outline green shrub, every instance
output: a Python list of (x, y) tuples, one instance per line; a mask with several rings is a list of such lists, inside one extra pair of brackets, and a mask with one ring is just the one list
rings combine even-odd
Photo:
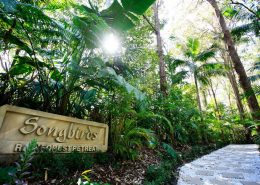
[(91, 168), (95, 160), (91, 154), (75, 152), (70, 153), (66, 154), (56, 154), (52, 152), (48, 151), (44, 151), (44, 152), (39, 153), (32, 162), (32, 167), (35, 171), (34, 175), (35, 179), (38, 175), (39, 176), (43, 177), (44, 175), (45, 169), (48, 169), (48, 176), (57, 178), (58, 177), (64, 177), (68, 175), (69, 173), (73, 173), (76, 171), (82, 171), (82, 170)]
[(255, 143), (259, 145), (260, 145), (260, 134), (257, 134), (253, 136), (253, 139), (254, 143)]
[(152, 165), (148, 167), (146, 174), (146, 181), (143, 183), (146, 185), (150, 185), (154, 184), (158, 185), (160, 184), (164, 184), (169, 180), (170, 180), (173, 174), (173, 168), (172, 161), (164, 161), (164, 162), (159, 165), (160, 166), (154, 165)]
[(12, 184), (25, 184), (26, 180), (26, 177), (30, 174), (29, 169), (31, 166), (31, 162), (33, 159), (35, 152), (35, 151), (37, 147), (37, 142), (34, 138), (26, 147), (25, 149), (20, 155), (19, 161), (15, 163), (16, 165), (16, 169), (13, 173), (9, 173), (9, 174), (11, 177)]
[(122, 122), (122, 123), (120, 131), (118, 131), (118, 128), (114, 128), (114, 133), (115, 133), (113, 146), (113, 150), (115, 154), (124, 159), (128, 159), (135, 160), (138, 155), (138, 151), (144, 146), (145, 142), (149, 143), (149, 142), (157, 140), (152, 130), (139, 127), (137, 127), (135, 121), (131, 119), (127, 119)]
[(8, 184), (12, 182), (12, 180), (11, 176), (8, 175), (11, 174), (15, 174), (16, 172), (16, 168), (14, 167), (3, 167), (5, 168), (0, 168), (0, 184)]
[(218, 143), (220, 144), (215, 144), (203, 146), (197, 145), (198, 146), (194, 146), (188, 151), (184, 151), (186, 152), (182, 153), (182, 160), (186, 161), (190, 161), (203, 155), (205, 155), (209, 153), (218, 148), (220, 148), (226, 145), (222, 143)]
[(66, 154), (62, 157), (64, 164), (65, 168), (68, 168), (70, 172), (71, 171), (75, 171), (79, 169), (87, 169), (91, 168), (95, 161), (94, 157), (90, 154), (85, 153), (73, 152), (71, 153)]
[(32, 167), (35, 173), (33, 174), (36, 179), (37, 176), (41, 176), (43, 178), (45, 171), (45, 169), (48, 169), (48, 176), (50, 177), (63, 176), (67, 175), (68, 172), (58, 154), (57, 155), (52, 152), (45, 150), (46, 151), (37, 154), (32, 162)]
[(96, 153), (94, 157), (95, 157), (95, 159), (96, 163), (104, 165), (113, 163), (115, 160), (115, 159), (113, 155), (108, 153)]

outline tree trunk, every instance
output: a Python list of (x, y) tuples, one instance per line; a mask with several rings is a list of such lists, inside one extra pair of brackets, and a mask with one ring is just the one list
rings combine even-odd
[(220, 113), (217, 101), (215, 92), (213, 88), (213, 86), (211, 80), (209, 80), (209, 83), (210, 87), (213, 97), (216, 109), (217, 114), (219, 114), (217, 116), (220, 121), (221, 116), (220, 118)]
[(153, 10), (154, 8), (154, 17), (156, 33), (157, 45), (157, 51), (159, 59), (159, 67), (160, 85), (160, 89), (164, 96), (167, 96), (167, 83), (166, 76), (165, 65), (163, 53), (162, 42), (160, 31), (160, 25), (158, 11), (158, 3), (154, 3)]
[(233, 113), (232, 104), (231, 97), (231, 93), (229, 91), (228, 96), (229, 104), (232, 115)]
[(207, 95), (204, 89), (202, 92), (204, 105), (206, 108), (208, 106)]
[(233, 72), (228, 72), (228, 77), (229, 79), (234, 92), (237, 106), (241, 119), (244, 119), (245, 117), (245, 113), (242, 102), (240, 98), (239, 89), (238, 90), (238, 85), (233, 74), (231, 73)]
[(196, 89), (197, 99), (198, 107), (200, 112), (202, 113), (202, 109), (200, 97), (198, 83), (196, 75), (194, 73), (194, 80)]
[[(228, 47), (228, 51), (234, 66), (235, 70), (239, 77), (239, 81), (242, 88), (247, 98), (247, 102), (253, 119), (256, 121), (260, 121), (260, 108), (250, 82), (248, 78), (243, 65), (241, 61), (235, 48), (234, 42), (231, 35), (229, 30), (228, 29), (224, 18), (220, 11), (218, 6), (216, 0), (207, 0), (213, 7), (217, 16), (219, 20), (220, 25), (224, 34), (224, 40), (226, 44)], [(260, 126), (258, 126), (258, 130), (260, 133)]]
[(235, 76), (233, 72), (231, 62), (230, 64), (229, 56), (227, 56), (223, 53), (222, 52), (222, 57), (224, 61), (224, 63), (228, 68), (229, 69), (227, 73), (227, 76), (229, 80), (234, 93), (236, 102), (240, 117), (243, 120), (245, 117), (245, 113), (244, 108), (242, 102), (240, 98), (240, 95), (237, 82)]
[[(226, 56), (223, 55), (224, 62), (230, 69), (227, 74), (228, 78), (230, 82), (235, 95), (236, 102), (240, 117), (241, 120), (244, 120), (245, 118), (245, 113), (244, 108), (242, 102), (240, 98), (239, 92), (238, 85), (236, 81), (235, 75), (233, 70), (232, 65), (230, 61), (230, 57), (228, 56), (224, 57)], [(252, 129), (247, 127), (245, 124), (244, 126), (246, 130), (245, 137), (246, 135), (246, 141), (249, 143), (253, 142), (252, 141), (251, 135), (252, 131)]]

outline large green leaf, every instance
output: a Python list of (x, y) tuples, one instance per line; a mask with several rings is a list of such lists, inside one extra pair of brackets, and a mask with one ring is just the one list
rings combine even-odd
[(25, 74), (29, 74), (30, 73), (34, 70), (32, 66), (25, 64), (16, 64), (18, 65), (14, 65), (10, 70), (9, 73), (14, 76), (17, 75)]
[(26, 43), (17, 37), (11, 34), (8, 34), (6, 37), (6, 39), (9, 43), (14, 44), (19, 48), (27, 52), (28, 54), (32, 55), (33, 53), (33, 52), (27, 43)]
[(155, 0), (141, 0), (143, 1), (137, 0), (121, 0), (121, 5), (118, 0), (114, 0), (110, 7), (104, 10), (99, 13), (94, 10), (93, 7), (89, 8), (90, 7), (82, 7), (79, 9), (86, 9), (84, 10), (90, 13), (95, 13), (103, 18), (109, 26), (117, 30), (126, 31), (134, 27), (136, 22), (139, 20), (137, 16), (138, 15), (142, 15), (152, 4)]
[(92, 13), (88, 13), (90, 12), (86, 9), (82, 9), (81, 12), (81, 16), (74, 16), (73, 19), (73, 29), (79, 36), (82, 43), (84, 42), (84, 43), (86, 47), (91, 49), (96, 48), (100, 46), (100, 43), (104, 34), (109, 28), (109, 27), (104, 20), (99, 17), (96, 14)]
[(148, 8), (156, 1), (154, 0), (121, 0), (123, 6), (126, 10), (134, 13), (139, 15), (143, 15)]
[(133, 93), (134, 94), (136, 99), (141, 101), (145, 99), (145, 97), (144, 93), (143, 93), (135, 87), (130, 84), (121, 76), (116, 73), (114, 69), (110, 67), (106, 67), (106, 68), (100, 71), (99, 76), (101, 78), (109, 78), (118, 85), (124, 88), (129, 94)]
[(29, 57), (25, 56), (15, 56), (14, 58), (13, 65), (10, 69), (9, 72), (11, 75), (14, 75), (29, 74), (36, 69), (49, 68), (50, 70), (51, 66), (45, 63), (38, 60), (34, 60)]
[(135, 15), (130, 12), (127, 11), (121, 6), (117, 0), (115, 0), (111, 6), (107, 9), (102, 11), (101, 14), (101, 15), (110, 26), (115, 29), (123, 31), (129, 30), (135, 26), (134, 22), (138, 21), (138, 19)]
[(63, 79), (63, 75), (61, 74), (57, 68), (54, 68), (50, 73), (51, 80), (52, 79), (56, 81), (61, 81)]
[(88, 102), (94, 101), (97, 91), (96, 89), (90, 89), (92, 90), (84, 91), (83, 100), (85, 103), (90, 103)]

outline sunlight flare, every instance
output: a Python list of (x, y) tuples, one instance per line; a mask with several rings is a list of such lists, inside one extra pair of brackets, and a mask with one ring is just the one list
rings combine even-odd
[(104, 49), (106, 53), (111, 54), (115, 54), (120, 52), (121, 48), (121, 44), (119, 39), (115, 34), (111, 33), (109, 34), (107, 34), (104, 38), (102, 45), (103, 45), (103, 49)]

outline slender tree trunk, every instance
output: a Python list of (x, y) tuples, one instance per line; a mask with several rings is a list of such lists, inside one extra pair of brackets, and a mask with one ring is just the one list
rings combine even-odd
[(240, 98), (239, 92), (238, 85), (232, 73), (233, 72), (228, 72), (228, 77), (234, 92), (237, 106), (241, 119), (244, 119), (245, 117), (245, 115), (243, 114), (245, 114), (242, 102)]
[(228, 97), (230, 109), (233, 115), (232, 103), (231, 98), (231, 93), (229, 91), (228, 96)]
[(207, 97), (205, 90), (203, 90), (202, 92), (204, 104), (205, 108), (206, 107), (208, 106)]
[[(235, 95), (236, 102), (240, 117), (241, 120), (244, 120), (245, 118), (245, 113), (244, 108), (242, 102), (240, 98), (239, 92), (238, 85), (236, 81), (234, 73), (232, 71), (228, 71), (228, 78), (230, 82)], [(246, 131), (245, 135), (246, 137), (247, 142), (251, 143), (252, 139), (251, 138), (252, 129), (248, 128), (247, 128), (246, 124), (244, 127)]]
[(210, 87), (213, 97), (216, 109), (217, 114), (219, 115), (217, 116), (220, 121), (220, 113), (217, 100), (216, 97), (215, 91), (214, 91), (212, 82), (211, 81), (210, 79), (209, 82)]
[(154, 11), (154, 17), (156, 33), (157, 45), (157, 51), (159, 59), (159, 67), (160, 85), (160, 89), (164, 96), (167, 96), (167, 82), (166, 77), (165, 64), (164, 60), (162, 44), (162, 40), (160, 30), (160, 24), (158, 10), (158, 3), (154, 3), (153, 7)]
[[(214, 9), (217, 16), (219, 20), (220, 25), (224, 34), (224, 40), (226, 44), (228, 47), (228, 51), (234, 66), (235, 70), (237, 73), (239, 77), (239, 81), (242, 88), (247, 98), (247, 102), (253, 119), (256, 121), (260, 121), (260, 108), (250, 82), (248, 79), (246, 72), (242, 63), (235, 48), (234, 42), (231, 35), (229, 30), (228, 29), (224, 18), (220, 11), (218, 6), (216, 0), (207, 0), (212, 6)], [(260, 133), (260, 126), (258, 126), (258, 130)]]
[(194, 80), (196, 89), (197, 99), (198, 107), (200, 112), (202, 113), (202, 109), (200, 97), (198, 83), (196, 75), (194, 73)]
[(232, 66), (229, 60), (229, 57), (222, 53), (222, 57), (224, 61), (224, 63), (229, 69), (227, 73), (227, 76), (229, 80), (234, 93), (237, 106), (239, 113), (241, 119), (244, 119), (245, 117), (245, 113), (244, 108), (242, 102), (240, 98), (240, 95), (237, 82), (236, 83), (236, 79), (232, 69)]
[[(227, 65), (230, 69), (227, 74), (228, 78), (230, 82), (235, 95), (236, 102), (240, 117), (241, 120), (244, 120), (245, 118), (245, 113), (244, 108), (242, 102), (240, 98), (239, 92), (238, 85), (236, 81), (235, 75), (233, 70), (232, 65), (230, 61), (230, 57), (229, 56), (223, 57), (225, 65)], [(252, 141), (251, 137), (252, 129), (247, 128), (247, 127), (245, 124), (246, 134), (245, 132), (247, 142), (249, 143), (253, 142)]]

